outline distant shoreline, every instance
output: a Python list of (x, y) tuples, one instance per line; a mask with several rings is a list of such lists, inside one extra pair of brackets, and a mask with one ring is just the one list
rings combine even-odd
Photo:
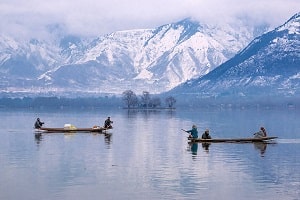
[(166, 107), (150, 108), (129, 108), (123, 107), (123, 109), (128, 110), (176, 110), (176, 108), (174, 107), (170, 108)]
[(190, 109), (202, 108), (209, 109), (211, 108), (216, 109), (258, 109), (263, 108), (267, 109), (274, 108), (300, 109), (300, 99), (296, 98), (282, 98), (252, 99), (248, 98), (240, 99), (236, 98), (220, 99), (211, 99), (209, 98), (205, 99), (197, 98), (191, 99), (187, 98), (183, 99), (177, 97), (177, 102), (173, 107), (169, 107), (162, 105), (155, 107), (141, 107), (137, 106), (128, 108), (124, 103), (120, 97), (87, 97), (85, 98), (81, 97), (75, 98), (53, 97), (37, 97), (33, 98), (29, 97), (18, 98), (2, 97), (0, 100), (0, 109), (15, 109), (55, 109), (62, 110), (75, 109), (79, 110), (86, 109), (112, 109), (135, 110), (167, 110)]

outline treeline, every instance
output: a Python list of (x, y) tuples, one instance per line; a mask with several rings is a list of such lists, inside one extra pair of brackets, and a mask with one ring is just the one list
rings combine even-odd
[(106, 107), (111, 107), (120, 106), (122, 103), (122, 99), (114, 96), (112, 97), (105, 97), (82, 97), (76, 98), (54, 97), (34, 97), (12, 98), (0, 98), (0, 108), (69, 108), (67, 107), (73, 108)]
[(136, 95), (132, 90), (126, 90), (121, 97), (115, 96), (93, 97), (79, 97), (75, 98), (59, 97), (17, 97), (19, 98), (6, 97), (0, 98), (0, 108), (30, 108), (34, 109), (45, 108), (57, 109), (68, 108), (95, 108), (99, 107), (112, 108), (137, 108), (141, 109), (174, 108), (176, 101), (174, 97), (170, 96), (163, 100), (157, 95), (152, 95), (148, 92), (144, 91), (141, 95)]
[(176, 104), (176, 100), (173, 96), (169, 96), (164, 99), (164, 101), (162, 101), (160, 97), (156, 95), (154, 96), (149, 93), (150, 92), (145, 91), (144, 90), (140, 96), (139, 96), (135, 94), (132, 90), (127, 90), (123, 92), (123, 97), (122, 99), (125, 105), (125, 108), (130, 109), (134, 108), (145, 109), (167, 108), (174, 108), (175, 102)]

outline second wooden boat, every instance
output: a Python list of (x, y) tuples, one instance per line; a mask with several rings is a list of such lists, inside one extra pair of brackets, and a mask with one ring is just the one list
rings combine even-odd
[(234, 142), (262, 142), (272, 140), (277, 138), (279, 137), (271, 136), (273, 137), (269, 137), (253, 138), (219, 138), (207, 139), (197, 138), (195, 139), (191, 138), (187, 138), (192, 142), (201, 142), (212, 143), (216, 143), (229, 142), (227, 143)]

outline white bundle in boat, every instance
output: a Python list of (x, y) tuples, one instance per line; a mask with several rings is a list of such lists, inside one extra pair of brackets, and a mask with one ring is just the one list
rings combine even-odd
[(64, 127), (65, 130), (75, 130), (76, 128), (74, 125), (70, 124), (65, 124)]

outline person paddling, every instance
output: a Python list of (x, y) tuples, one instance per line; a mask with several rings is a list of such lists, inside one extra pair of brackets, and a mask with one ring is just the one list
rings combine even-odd
[(186, 131), (184, 132), (190, 133), (189, 138), (195, 138), (193, 139), (198, 138), (198, 131), (196, 125), (193, 125), (191, 130)]
[(110, 125), (114, 122), (112, 121), (111, 120), (109, 116), (105, 121), (104, 124), (104, 128), (111, 129), (112, 127), (112, 125)]
[(42, 123), (38, 117), (34, 125), (34, 126), (36, 129), (40, 129), (44, 123), (43, 121)]

